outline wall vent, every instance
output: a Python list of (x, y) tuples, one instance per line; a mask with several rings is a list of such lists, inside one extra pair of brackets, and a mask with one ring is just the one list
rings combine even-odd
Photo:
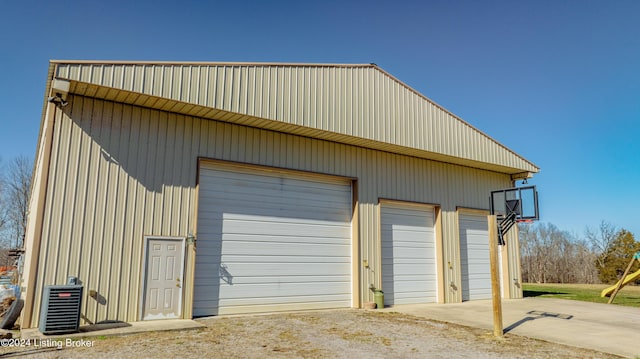
[(79, 285), (49, 285), (44, 287), (40, 316), (39, 331), (45, 334), (51, 334), (77, 332), (79, 328), (83, 286)]

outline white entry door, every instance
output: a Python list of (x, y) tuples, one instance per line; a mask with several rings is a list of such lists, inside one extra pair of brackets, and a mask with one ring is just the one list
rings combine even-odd
[(180, 238), (157, 238), (149, 237), (146, 241), (146, 257), (145, 261), (146, 265), (144, 301), (143, 312), (143, 320), (169, 319), (181, 317), (184, 256), (184, 239)]

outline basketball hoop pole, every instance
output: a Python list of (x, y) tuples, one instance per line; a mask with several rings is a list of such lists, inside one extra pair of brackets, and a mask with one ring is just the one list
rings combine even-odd
[(490, 263), (492, 291), (494, 334), (497, 337), (502, 338), (504, 332), (503, 328), (501, 294), (499, 274), (498, 253), (498, 244), (505, 245), (506, 243), (504, 239), (513, 226), (517, 227), (517, 223), (530, 223), (539, 218), (538, 197), (537, 191), (535, 186), (528, 186), (526, 187), (516, 187), (493, 191), (491, 191), (490, 200), (491, 215), (488, 218)]
[(502, 303), (501, 302), (501, 292), (499, 276), (498, 257), (498, 242), (497, 219), (496, 215), (490, 215), (488, 218), (490, 261), (492, 292), (493, 318), (493, 328), (494, 336), (500, 338), (504, 337), (503, 336)]

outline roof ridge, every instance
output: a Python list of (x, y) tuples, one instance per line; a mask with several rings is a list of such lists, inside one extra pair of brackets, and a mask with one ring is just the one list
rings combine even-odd
[(306, 63), (284, 62), (252, 62), (206, 61), (175, 61), (153, 60), (136, 61), (124, 60), (66, 60), (52, 59), (48, 61), (52, 64), (73, 64), (96, 65), (175, 65), (196, 65), (205, 66), (209, 65), (226, 66), (278, 66), (301, 67), (379, 67), (374, 63)]

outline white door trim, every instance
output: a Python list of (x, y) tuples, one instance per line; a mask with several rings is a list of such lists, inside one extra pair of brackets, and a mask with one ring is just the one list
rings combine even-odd
[(144, 320), (144, 313), (147, 288), (146, 289), (147, 283), (148, 253), (148, 248), (149, 240), (170, 240), (179, 242), (181, 250), (181, 255), (180, 276), (182, 285), (181, 290), (179, 293), (178, 308), (179, 318), (182, 318), (184, 291), (184, 281), (185, 263), (186, 259), (185, 257), (186, 253), (185, 249), (186, 237), (159, 236), (145, 235), (143, 241), (142, 274), (142, 281), (139, 308), (139, 314), (138, 316), (140, 321)]

